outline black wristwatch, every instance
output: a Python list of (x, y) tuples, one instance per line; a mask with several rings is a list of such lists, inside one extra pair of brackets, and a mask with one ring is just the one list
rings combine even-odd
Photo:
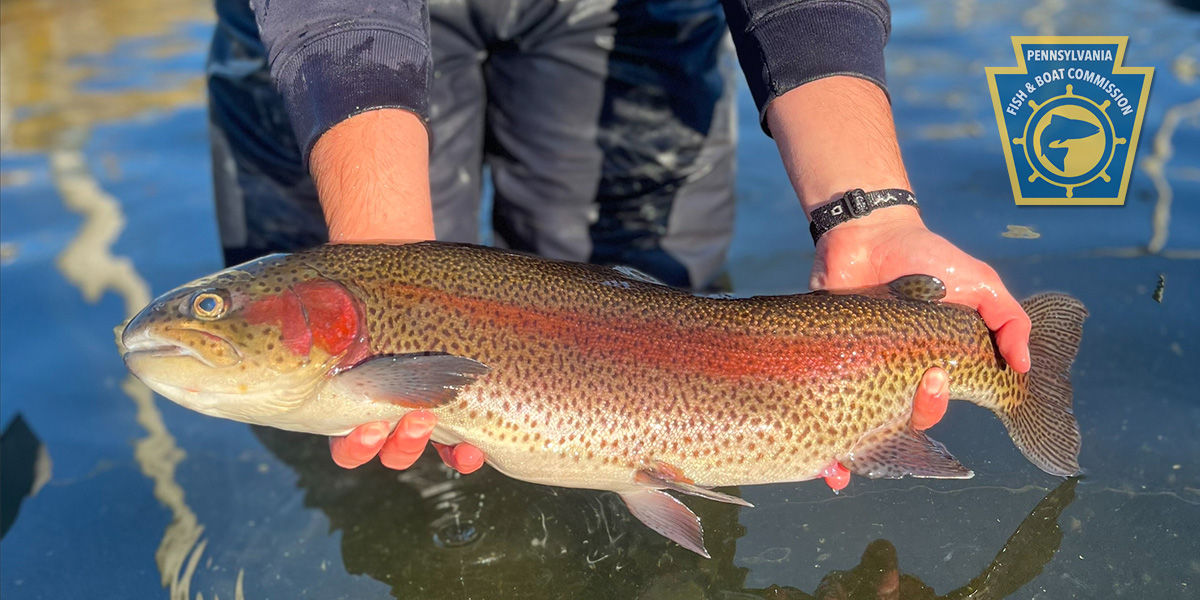
[(918, 204), (912, 192), (902, 189), (886, 189), (867, 192), (861, 189), (854, 189), (844, 194), (841, 198), (815, 209), (811, 214), (810, 232), (815, 245), (820, 236), (841, 223), (864, 216), (877, 209), (898, 205), (910, 205), (916, 207)]

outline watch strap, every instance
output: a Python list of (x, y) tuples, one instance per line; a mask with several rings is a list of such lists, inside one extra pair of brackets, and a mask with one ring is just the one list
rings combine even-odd
[(843, 196), (812, 211), (810, 229), (815, 244), (822, 235), (834, 227), (847, 221), (865, 216), (878, 209), (898, 205), (919, 206), (913, 193), (903, 189), (895, 188), (867, 192), (861, 189), (856, 189), (846, 192)]

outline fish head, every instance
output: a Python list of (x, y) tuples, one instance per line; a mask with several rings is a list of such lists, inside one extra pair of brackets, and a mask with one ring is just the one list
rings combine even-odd
[(270, 424), (270, 417), (292, 410), (314, 396), (320, 385), (332, 375), (365, 357), (370, 352), (361, 304), (347, 286), (323, 276), (295, 255), (272, 255), (196, 280), (161, 295), (126, 324), (118, 339), (124, 360), (131, 372), (158, 393), (186, 407), (208, 415), (252, 423)]

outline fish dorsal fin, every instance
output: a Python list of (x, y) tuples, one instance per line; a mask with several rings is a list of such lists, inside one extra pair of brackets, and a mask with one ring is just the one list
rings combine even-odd
[(391, 403), (412, 408), (432, 408), (450, 402), (459, 390), (490, 370), (487, 366), (472, 359), (446, 354), (379, 355), (335, 375), (330, 383), (349, 393), (358, 394), (371, 400)]
[(706, 558), (711, 558), (704, 546), (702, 525), (698, 516), (682, 503), (665, 492), (647, 489), (639, 491), (627, 492), (620, 494), (632, 514), (651, 529), (684, 547)]
[(909, 475), (921, 478), (938, 478), (965, 479), (973, 477), (973, 472), (965, 467), (947, 451), (944, 445), (911, 428), (906, 421), (897, 426), (881, 429), (868, 434), (859, 442), (846, 460), (842, 461), (845, 466), (855, 473), (873, 478), (899, 478)]
[(919, 274), (912, 274), (895, 279), (886, 286), (893, 296), (903, 299), (922, 301), (939, 301), (946, 297), (946, 287), (940, 279), (929, 275)]
[(836, 295), (859, 295), (872, 297), (919, 301), (940, 301), (946, 296), (946, 289), (944, 283), (939, 279), (930, 275), (914, 274), (898, 278), (887, 284), (858, 288), (853, 288), (834, 290), (820, 290), (813, 293)]
[(637, 281), (658, 285), (667, 286), (664, 282), (644, 272), (629, 266), (623, 265), (609, 267), (623, 277)]
[(654, 489), (670, 489), (682, 493), (720, 502), (749, 507), (753, 507), (752, 504), (738, 497), (719, 492), (697, 485), (692, 481), (684, 476), (680, 470), (671, 465), (657, 460), (653, 465), (639, 469), (635, 475), (635, 482)]

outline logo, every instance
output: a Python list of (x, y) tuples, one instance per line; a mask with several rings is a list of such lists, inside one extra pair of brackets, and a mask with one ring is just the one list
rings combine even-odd
[(1014, 36), (1012, 40), (1018, 67), (986, 67), (988, 81), (1015, 199), (1018, 205), (1122, 205), (1125, 199), (1149, 91), (1153, 67), (1121, 67), (1128, 37), (1072, 36)]

